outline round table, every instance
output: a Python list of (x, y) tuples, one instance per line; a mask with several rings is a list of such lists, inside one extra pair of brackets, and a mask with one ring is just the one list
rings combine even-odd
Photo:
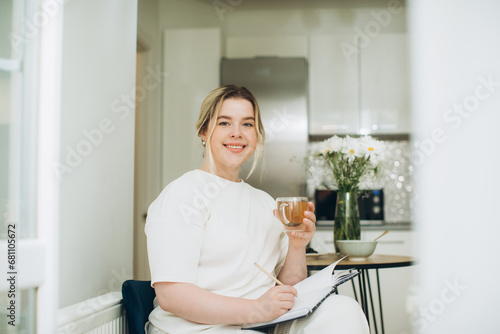
[[(387, 255), (375, 254), (365, 259), (355, 259), (351, 260), (347, 257), (336, 265), (335, 270), (356, 270), (361, 273), (358, 277), (359, 288), (360, 292), (361, 306), (367, 318), (368, 322), (370, 322), (368, 302), (368, 294), (370, 301), (375, 332), (378, 334), (377, 324), (375, 316), (375, 310), (373, 301), (369, 274), (368, 270), (373, 268), (376, 272), (377, 286), (379, 305), (381, 332), (385, 334), (383, 319), (381, 295), (380, 290), (379, 269), (388, 268), (404, 267), (413, 265), (416, 261), (411, 257), (405, 256)], [(306, 255), (308, 270), (320, 270), (340, 259), (344, 255), (336, 254), (313, 254), (311, 253)], [(355, 298), (359, 303), (354, 283), (352, 281)]]

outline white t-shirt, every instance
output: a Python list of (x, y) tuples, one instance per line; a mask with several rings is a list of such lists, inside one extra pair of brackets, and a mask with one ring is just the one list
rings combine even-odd
[[(152, 283), (159, 282), (181, 282), (192, 283), (211, 292), (226, 296), (256, 299), (276, 284), (255, 266), (255, 261), (276, 277), (284, 263), (288, 247), (288, 239), (280, 222), (273, 215), (274, 199), (266, 193), (243, 182), (233, 182), (200, 170), (193, 170), (170, 183), (150, 206), (145, 227)], [(155, 308), (148, 318), (154, 326), (168, 333), (197, 333), (205, 329), (216, 327), (222, 332), (235, 326), (218, 326), (197, 324), (183, 319), (161, 309), (155, 300)]]

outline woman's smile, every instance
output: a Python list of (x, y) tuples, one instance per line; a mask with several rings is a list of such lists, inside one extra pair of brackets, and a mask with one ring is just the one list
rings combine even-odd
[[(232, 180), (238, 179), (239, 169), (252, 155), (255, 151), (257, 146), (257, 134), (255, 124), (255, 118), (253, 105), (248, 101), (244, 99), (227, 99), (223, 103), (219, 113), (216, 119), (211, 120), (215, 127), (210, 139), (210, 148), (212, 153), (213, 159), (218, 175)], [(206, 134), (203, 134), (201, 139), (206, 140)]]
[(231, 144), (223, 144), (228, 150), (234, 153), (238, 153), (242, 152), (245, 147), (246, 149), (246, 145), (234, 143), (229, 143)]

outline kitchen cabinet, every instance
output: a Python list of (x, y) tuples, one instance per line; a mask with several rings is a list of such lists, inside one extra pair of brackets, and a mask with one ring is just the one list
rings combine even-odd
[[(414, 288), (415, 266), (408, 267), (379, 269), (380, 286), (381, 290), (382, 307), (384, 318), (385, 333), (411, 333), (411, 317), (409, 308), (414, 297)], [(389, 230), (389, 233), (379, 239), (375, 254), (414, 256), (414, 247), (415, 231), (409, 230)], [(311, 243), (311, 247), (320, 253), (327, 252), (333, 252), (333, 231), (329, 229), (327, 230), (317, 230), (315, 235)], [(374, 301), (376, 308), (377, 319), (379, 319), (378, 312), (378, 299), (376, 281), (376, 275), (374, 270), (370, 270), (370, 280)], [(362, 240), (372, 240), (382, 233), (383, 229), (378, 230), (362, 230)], [(340, 294), (354, 297), (352, 284), (343, 284), (338, 290)], [(372, 315), (370, 311), (370, 319)]]
[(382, 34), (373, 37), (353, 54), (352, 45), (345, 47), (352, 38), (342, 35), (311, 36), (309, 53), (310, 69), (310, 119), (310, 135), (356, 134), (403, 134), (409, 132), (408, 64), (407, 43), (407, 34), (393, 34)]
[(162, 107), (163, 116), (162, 127), (162, 152), (162, 182), (164, 186), (187, 171), (200, 167), (203, 150), (201, 145), (195, 145), (193, 140), (196, 136), (195, 128), (191, 125), (196, 123), (201, 105), (206, 94), (219, 85), (221, 50), (221, 32), (219, 28), (196, 28), (192, 29), (166, 29), (163, 33), (162, 54), (163, 59), (162, 70), (168, 74), (163, 78)]
[(359, 128), (358, 95), (358, 69), (357, 62), (346, 57), (339, 46), (346, 40), (342, 35), (314, 35), (310, 37), (309, 66), (309, 134), (357, 133)]
[(360, 98), (360, 131), (374, 133), (409, 133), (409, 88), (407, 34), (382, 34), (373, 38), (367, 46), (360, 51), (360, 85), (361, 89)]
[(265, 57), (307, 57), (308, 48), (307, 47), (308, 41), (306, 36), (278, 36), (228, 36), (225, 40), (225, 58), (242, 58)]

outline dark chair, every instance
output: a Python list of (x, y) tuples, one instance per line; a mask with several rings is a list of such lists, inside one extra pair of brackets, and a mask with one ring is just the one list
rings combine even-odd
[(122, 293), (124, 305), (125, 308), (129, 334), (144, 334), (144, 327), (153, 308), (153, 301), (155, 297), (155, 291), (151, 286), (151, 281), (126, 280), (122, 285)]

